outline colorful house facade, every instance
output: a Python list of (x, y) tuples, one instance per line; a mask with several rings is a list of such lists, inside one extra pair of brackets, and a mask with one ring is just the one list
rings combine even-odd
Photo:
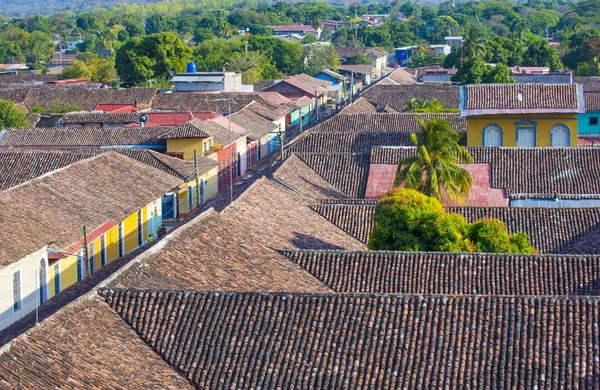
[[(0, 284), (0, 330), (5, 328), (34, 310), (37, 306), (113, 261), (146, 244), (149, 238), (162, 224), (162, 219), (165, 212), (162, 202), (163, 195), (183, 184), (180, 178), (116, 152), (107, 152), (78, 162), (7, 190), (0, 192), (0, 204), (14, 206), (3, 207), (0, 213), (4, 229), (4, 239), (0, 249), (0, 277), (7, 282)], [(83, 229), (85, 225), (88, 251), (84, 251)]]
[(600, 92), (585, 92), (584, 96), (586, 112), (579, 114), (578, 121), (578, 133), (581, 135), (596, 135), (600, 134)]
[(578, 124), (578, 115), (585, 113), (582, 87), (574, 84), (558, 84), (554, 85), (538, 84), (487, 84), (465, 86), (461, 88), (460, 99), (461, 115), (467, 119), (467, 146), (537, 147), (556, 146), (577, 146)]

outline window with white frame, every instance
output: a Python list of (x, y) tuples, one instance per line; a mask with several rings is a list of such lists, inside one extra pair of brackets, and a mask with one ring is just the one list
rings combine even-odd
[(80, 281), (85, 277), (85, 258), (82, 256), (78, 255), (77, 258), (77, 280)]
[(570, 129), (566, 125), (562, 124), (557, 124), (552, 128), (551, 133), (551, 146), (556, 147), (565, 147), (570, 146)]
[(12, 274), (12, 279), (13, 301), (13, 312), (19, 311), (22, 307), (22, 299), (21, 282), (22, 284), (21, 277), (21, 270), (15, 270)]
[(483, 146), (488, 147), (497, 147), (502, 146), (502, 130), (500, 126), (493, 124), (489, 124), (491, 125), (487, 125), (483, 131)]
[(144, 242), (143, 231), (143, 223), (142, 210), (138, 208), (137, 215), (137, 234), (138, 246), (142, 246)]

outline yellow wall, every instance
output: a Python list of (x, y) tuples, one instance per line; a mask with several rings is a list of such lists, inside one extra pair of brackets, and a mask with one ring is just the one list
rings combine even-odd
[(125, 254), (129, 253), (138, 247), (137, 226), (137, 211), (125, 218), (124, 223), (124, 228), (123, 232), (124, 236), (124, 240)]
[[(61, 286), (62, 290), (76, 283), (77, 283), (77, 256), (70, 256), (60, 261), (60, 267), (62, 282)], [(54, 284), (50, 285), (50, 290), (53, 290)], [(54, 280), (51, 282), (54, 283)], [(52, 267), (49, 268), (52, 269)]]
[[(58, 261), (60, 269), (61, 286), (61, 291), (69, 287), (78, 282), (77, 277), (77, 264), (78, 256), (72, 255)], [(124, 220), (125, 252), (126, 254), (138, 247), (137, 226), (137, 217), (138, 213), (137, 210)], [(107, 264), (113, 261), (119, 257), (118, 242), (118, 226), (115, 226), (104, 234), (106, 247), (106, 256)], [(97, 272), (101, 267), (101, 238), (99, 237), (93, 241), (94, 249), (92, 254), (91, 247), (92, 242), (89, 243), (89, 256), (94, 256), (94, 272)], [(55, 264), (49, 265), (48, 272), (48, 287), (49, 297), (55, 296), (55, 283), (54, 270)], [(142, 208), (143, 240), (146, 243), (148, 234), (148, 218), (149, 216), (148, 207), (152, 207), (152, 203)], [(84, 272), (87, 276), (87, 265), (84, 264)]]
[(119, 257), (118, 240), (118, 226), (116, 226), (105, 233), (107, 250), (107, 264), (113, 261)]
[(184, 152), (184, 159), (189, 160), (193, 160), (194, 150), (196, 150), (199, 156), (203, 155), (204, 151), (204, 144), (209, 142), (213, 138), (211, 137), (207, 138), (193, 138), (171, 139), (167, 139), (167, 152)]
[(577, 114), (536, 114), (534, 115), (503, 115), (473, 116), (467, 117), (467, 146), (482, 146), (483, 142), (483, 131), (486, 126), (492, 124), (499, 125), (502, 129), (503, 142), (502, 145), (507, 147), (516, 146), (516, 122), (524, 120), (530, 120), (536, 123), (536, 147), (543, 147), (551, 146), (551, 138), (550, 136), (552, 127), (558, 124), (564, 124), (570, 128), (571, 146), (577, 146)]
[(189, 212), (190, 210), (189, 206), (188, 191), (188, 187), (186, 186), (182, 186), (177, 194), (178, 198), (178, 206), (179, 214), (185, 214)]

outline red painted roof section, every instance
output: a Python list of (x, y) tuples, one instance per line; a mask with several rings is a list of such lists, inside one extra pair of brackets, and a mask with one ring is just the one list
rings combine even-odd
[[(217, 115), (212, 112), (149, 112), (145, 113), (148, 117), (148, 122), (143, 126), (148, 127), (173, 127), (182, 125), (193, 119), (207, 120), (215, 117)], [(124, 126), (127, 127), (139, 127), (139, 123), (134, 123)]]
[(49, 82), (49, 84), (65, 84), (82, 83), (89, 82), (89, 79), (87, 78), (72, 78), (74, 79), (56, 80)]
[[(471, 174), (473, 178), (473, 183), (469, 197), (466, 200), (466, 205), (473, 207), (505, 207), (509, 206), (509, 199), (507, 198), (503, 189), (495, 189), (491, 187), (491, 164), (476, 164), (462, 165), (461, 166), (467, 169)], [(376, 199), (380, 198), (386, 193), (392, 190), (396, 172), (397, 165), (393, 164), (371, 164), (370, 168), (365, 196), (366, 199)], [(461, 204), (445, 200), (445, 205), (450, 206), (462, 206)]]
[(116, 113), (133, 112), (137, 112), (140, 110), (139, 109), (132, 105), (128, 104), (98, 104), (95, 108), (95, 110), (102, 111), (106, 113)]
[[(115, 221), (111, 220), (103, 224), (97, 228), (87, 234), (87, 238), (88, 244), (97, 239), (107, 232), (113, 228), (118, 225)], [(83, 248), (83, 236), (79, 241), (64, 249), (64, 252), (74, 254)]]

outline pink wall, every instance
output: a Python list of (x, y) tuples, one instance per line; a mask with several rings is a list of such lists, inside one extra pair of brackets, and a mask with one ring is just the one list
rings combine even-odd
[[(469, 170), (473, 178), (473, 184), (470, 195), (466, 201), (467, 206), (481, 207), (485, 206), (490, 207), (505, 207), (509, 206), (509, 200), (505, 195), (504, 189), (497, 189), (491, 188), (491, 168), (490, 164), (470, 164), (462, 166)], [(397, 166), (389, 164), (371, 164), (369, 174), (365, 198), (370, 199), (377, 199), (381, 197), (392, 189)], [(445, 205), (459, 205), (458, 203), (448, 202), (446, 200)]]

